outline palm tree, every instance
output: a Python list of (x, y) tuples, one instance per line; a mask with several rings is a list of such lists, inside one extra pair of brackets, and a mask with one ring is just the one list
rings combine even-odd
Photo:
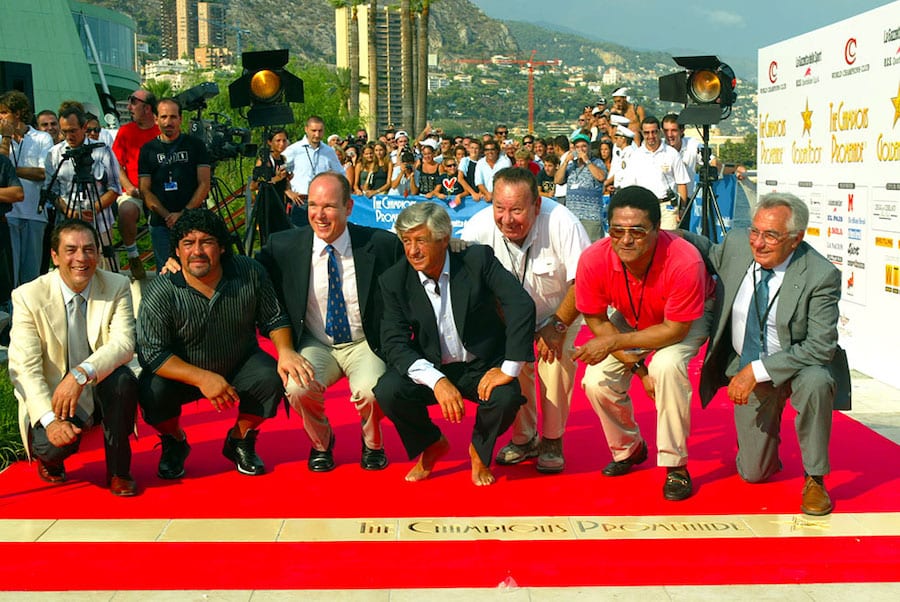
[(348, 55), (350, 86), (347, 104), (348, 115), (352, 118), (357, 118), (359, 114), (359, 38), (357, 6), (365, 0), (329, 0), (334, 9), (345, 8), (350, 8), (350, 19), (348, 35)]
[(152, 79), (144, 82), (143, 87), (154, 95), (158, 99), (174, 96), (174, 89), (171, 82), (167, 80), (162, 80)]
[(424, 129), (427, 119), (428, 59), (428, 39), (430, 7), (431, 0), (420, 0), (418, 4), (417, 52), (417, 70), (415, 104), (415, 110), (416, 120), (415, 131), (419, 132)]
[(415, 127), (414, 118), (413, 70), (412, 51), (412, 23), (411, 0), (401, 0), (400, 7), (401, 31), (401, 91), (402, 127), (411, 128)]
[(376, 25), (378, 16), (378, 4), (377, 0), (370, 0), (367, 23), (368, 39), (368, 84), (369, 98), (368, 125), (370, 129), (370, 137), (374, 140), (377, 136), (377, 130), (379, 121), (378, 90), (378, 80), (377, 45), (376, 41), (377, 29)]

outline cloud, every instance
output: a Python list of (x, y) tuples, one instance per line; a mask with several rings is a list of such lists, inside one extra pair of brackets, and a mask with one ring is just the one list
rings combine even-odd
[(703, 13), (710, 22), (715, 25), (730, 27), (743, 27), (747, 24), (743, 15), (738, 13), (724, 10), (716, 10), (708, 11), (704, 10)]

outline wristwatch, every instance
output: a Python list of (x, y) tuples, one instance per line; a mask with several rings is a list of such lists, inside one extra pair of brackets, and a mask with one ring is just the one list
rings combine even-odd
[(85, 386), (89, 381), (88, 375), (82, 369), (76, 368), (71, 371), (71, 372), (77, 384), (81, 386)]
[(640, 369), (645, 368), (647, 367), (643, 358), (636, 362), (632, 365), (631, 370), (632, 374), (636, 374)]
[(556, 333), (562, 334), (566, 333), (569, 327), (563, 322), (554, 314), (549, 317), (544, 323), (544, 326), (551, 326)]

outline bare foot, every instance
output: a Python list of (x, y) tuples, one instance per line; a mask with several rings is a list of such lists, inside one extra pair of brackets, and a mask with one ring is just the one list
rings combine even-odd
[(493, 484), (496, 479), (490, 470), (481, 460), (472, 444), (469, 445), (469, 454), (471, 459), (472, 471), (472, 481), (477, 486), (485, 486)]
[(414, 482), (426, 479), (432, 472), (437, 461), (442, 457), (447, 454), (450, 448), (448, 440), (442, 435), (439, 440), (428, 447), (419, 457), (418, 461), (405, 477), (406, 481)]

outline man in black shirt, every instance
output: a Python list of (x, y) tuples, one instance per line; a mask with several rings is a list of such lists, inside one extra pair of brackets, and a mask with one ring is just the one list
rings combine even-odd
[[(207, 209), (187, 209), (171, 229), (181, 270), (158, 276), (145, 288), (138, 316), (139, 359), (143, 369), (140, 379), (140, 404), (145, 421), (159, 431), (163, 450), (157, 473), (162, 479), (177, 479), (184, 475), (184, 462), (191, 448), (179, 423), (182, 404), (204, 397), (220, 412), (238, 405), (237, 421), (226, 437), (223, 453), (243, 475), (261, 475), (266, 471), (254, 447), (261, 422), (275, 415), (289, 376), (297, 382), (306, 382), (310, 366), (294, 351), (289, 318), (284, 312), (263, 266), (244, 256), (232, 256), (229, 233), (223, 220)], [(256, 329), (273, 341), (278, 352), (278, 362), (259, 348)]]
[(202, 207), (209, 193), (211, 181), (210, 159), (204, 143), (198, 139), (181, 133), (182, 118), (180, 105), (175, 99), (165, 98), (159, 101), (156, 108), (157, 122), (161, 132), (159, 137), (148, 142), (141, 148), (138, 165), (140, 187), (146, 209), (150, 210), (149, 227), (157, 268), (160, 269), (171, 254), (169, 232), (184, 210)]

